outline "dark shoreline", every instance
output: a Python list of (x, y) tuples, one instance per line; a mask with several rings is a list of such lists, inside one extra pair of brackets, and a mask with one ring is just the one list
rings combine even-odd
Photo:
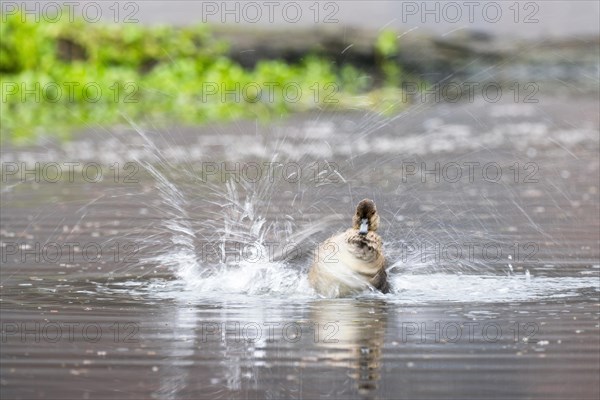
[[(510, 79), (565, 80), (572, 82), (589, 81), (585, 75), (597, 76), (599, 68), (600, 40), (599, 36), (551, 38), (543, 40), (521, 40), (494, 36), (486, 33), (471, 31), (460, 31), (445, 37), (408, 33), (399, 35), (399, 48), (396, 60), (407, 73), (420, 76), (433, 83), (449, 75), (465, 80), (485, 70), (485, 77), (477, 76), (479, 82), (483, 78), (502, 82)], [(321, 55), (338, 64), (347, 63), (375, 73), (378, 69), (378, 59), (374, 45), (379, 32), (375, 30), (341, 27), (322, 29), (295, 29), (292, 35), (286, 30), (238, 28), (229, 26), (213, 26), (212, 30), (216, 38), (230, 42), (229, 56), (244, 67), (252, 67), (262, 59), (282, 59), (288, 62), (296, 62), (311, 54)]]

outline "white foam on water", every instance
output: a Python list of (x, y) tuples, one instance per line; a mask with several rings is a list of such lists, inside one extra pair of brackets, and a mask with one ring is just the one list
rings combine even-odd
[[(438, 303), (503, 303), (535, 301), (557, 299), (581, 296), (582, 291), (592, 291), (600, 295), (600, 282), (597, 276), (575, 277), (558, 277), (534, 276), (530, 274), (494, 275), (437, 273), (423, 274), (411, 274), (393, 273), (389, 277), (393, 292), (385, 295), (377, 292), (365, 292), (356, 298), (374, 297), (396, 304), (411, 305)], [(152, 297), (169, 298), (190, 302), (201, 301), (222, 302), (243, 300), (282, 299), (300, 302), (320, 298), (308, 284), (306, 270), (287, 265), (283, 262), (261, 262), (255, 263), (243, 262), (236, 265), (225, 265), (217, 266), (209, 273), (199, 265), (189, 268), (187, 257), (179, 257), (173, 252), (171, 260), (180, 259), (182, 269), (196, 272), (181, 276), (179, 280), (158, 284), (151, 280), (131, 286), (124, 282), (116, 284), (115, 288), (133, 290), (139, 295), (141, 291)]]
[(394, 288), (393, 300), (401, 303), (414, 304), (436, 302), (463, 302), (496, 303), (537, 300), (577, 296), (582, 289), (593, 289), (600, 293), (600, 283), (597, 278), (563, 277), (533, 277), (527, 274), (505, 276), (490, 275), (440, 274), (434, 273), (423, 275), (395, 275), (390, 279)]

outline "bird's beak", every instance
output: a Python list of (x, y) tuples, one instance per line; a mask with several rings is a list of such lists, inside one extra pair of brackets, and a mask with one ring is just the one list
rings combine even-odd
[(369, 223), (367, 218), (363, 218), (361, 221), (360, 229), (359, 230), (359, 234), (364, 235), (366, 235), (368, 232)]

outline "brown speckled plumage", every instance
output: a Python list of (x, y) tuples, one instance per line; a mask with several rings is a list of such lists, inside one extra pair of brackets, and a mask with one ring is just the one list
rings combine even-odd
[[(373, 200), (365, 199), (358, 204), (353, 220), (353, 226), (344, 232), (331, 237), (319, 245), (316, 251), (313, 264), (309, 271), (309, 281), (312, 287), (320, 294), (327, 297), (340, 297), (359, 293), (369, 288), (375, 288), (386, 294), (389, 290), (386, 273), (382, 239), (376, 232), (379, 225), (379, 217)], [(368, 221), (368, 231), (361, 233), (361, 221)]]

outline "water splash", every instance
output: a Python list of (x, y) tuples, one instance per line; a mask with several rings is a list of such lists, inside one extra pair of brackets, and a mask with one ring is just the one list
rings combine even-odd
[[(598, 298), (600, 294), (600, 284), (595, 277), (539, 277), (529, 278), (525, 275), (502, 276), (446, 274), (435, 274), (397, 275), (391, 276), (392, 292), (386, 295), (373, 292), (366, 292), (356, 297), (364, 299), (372, 298), (399, 305), (417, 305), (447, 303), (468, 303), (489, 304), (536, 301), (576, 297), (585, 293), (588, 298)], [(280, 264), (258, 266), (254, 265), (246, 265), (236, 270), (226, 269), (220, 273), (196, 280), (191, 284), (183, 284), (178, 281), (168, 281), (152, 279), (144, 282), (138, 281), (115, 282), (103, 286), (102, 293), (120, 293), (124, 291), (146, 299), (158, 298), (163, 299), (168, 298), (187, 302), (191, 304), (207, 302), (218, 304), (232, 302), (297, 302), (313, 301), (319, 297), (310, 289), (306, 277), (297, 271)]]
[[(294, 180), (292, 185), (288, 179), (259, 179), (252, 182), (231, 180), (224, 182), (212, 181), (194, 172), (193, 166), (172, 165), (163, 157), (163, 153), (144, 132), (132, 123), (152, 155), (152, 161), (138, 160), (153, 179), (161, 197), (161, 233), (168, 237), (156, 253), (143, 261), (168, 267), (190, 293), (196, 296), (217, 299), (223, 294), (233, 295), (315, 297), (306, 280), (306, 270), (316, 243), (344, 225), (338, 213), (327, 203), (342, 198), (349, 204), (353, 201), (362, 165), (360, 159), (353, 157), (346, 161), (357, 171), (356, 176), (341, 175), (338, 169), (303, 175), (312, 178)], [(398, 250), (411, 240), (436, 239), (435, 235), (469, 240), (484, 238), (499, 243), (511, 234), (493, 234), (486, 226), (487, 215), (476, 215), (470, 219), (479, 229), (460, 231), (431, 216), (445, 211), (460, 219), (450, 205), (442, 202), (439, 210), (423, 206), (413, 219), (421, 223), (421, 231), (410, 225), (395, 233), (388, 231), (382, 234), (391, 239), (386, 241), (390, 279), (394, 288), (388, 299), (402, 303), (440, 301), (514, 301), (571, 295), (586, 288), (598, 290), (598, 283), (593, 277), (571, 278), (535, 277), (509, 256), (502, 266), (504, 274), (496, 275), (493, 267), (480, 258), (460, 265), (441, 266), (434, 262), (421, 262), (417, 255), (407, 259), (398, 255)], [(293, 147), (285, 137), (271, 148), (262, 149), (262, 155), (271, 154), (270, 164), (285, 164), (289, 159), (279, 159), (277, 149), (287, 149), (285, 153), (289, 156)], [(390, 216), (381, 215), (388, 226), (402, 220), (400, 209)], [(324, 174), (339, 176), (338, 185), (322, 180)], [(385, 163), (377, 160), (367, 165), (371, 168), (378, 168)], [(418, 196), (404, 186), (401, 195)], [(286, 201), (271, 202), (274, 196), (283, 194)], [(340, 197), (339, 188), (346, 188), (351, 195)], [(529, 218), (537, 230), (548, 238), (553, 239)], [(527, 212), (516, 202), (512, 202), (528, 217)], [(491, 217), (498, 223), (498, 216), (492, 213)], [(313, 135), (308, 129), (306, 135)]]
[[(281, 181), (265, 178), (252, 182), (228, 180), (223, 184), (207, 181), (204, 177), (194, 174), (193, 170), (177, 169), (163, 158), (163, 154), (143, 130), (130, 121), (137, 132), (144, 140), (146, 149), (154, 155), (152, 163), (141, 159), (137, 160), (153, 179), (161, 199), (160, 208), (161, 232), (169, 240), (150, 256), (143, 259), (142, 263), (157, 264), (168, 268), (191, 291), (202, 293), (286, 294), (292, 292), (310, 292), (304, 268), (292, 268), (293, 259), (307, 259), (309, 253), (306, 249), (314, 247), (313, 235), (324, 229), (332, 218), (323, 218), (319, 221), (301, 226), (296, 224), (296, 219), (302, 216), (303, 210), (297, 207), (295, 215), (283, 214), (267, 220), (266, 215), (270, 213), (270, 200), (275, 192), (281, 189)], [(191, 194), (194, 198), (193, 206), (186, 193), (168, 178), (168, 173), (175, 173), (177, 182), (187, 181), (191, 183)], [(277, 164), (276, 154), (269, 164)]]

